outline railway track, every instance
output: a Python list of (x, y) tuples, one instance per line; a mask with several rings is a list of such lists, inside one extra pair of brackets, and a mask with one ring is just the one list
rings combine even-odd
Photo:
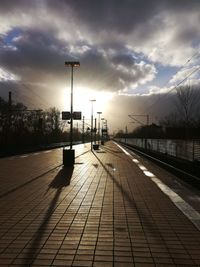
[[(190, 162), (189, 161), (188, 166), (186, 166), (185, 161), (175, 160), (177, 159), (167, 157), (167, 156), (161, 154), (161, 155), (155, 153), (147, 152), (143, 150), (136, 148), (131, 145), (120, 142), (120, 144), (129, 149), (129, 150), (141, 155), (146, 158), (152, 161), (166, 169), (189, 184), (200, 189), (200, 175), (199, 168), (197, 167)], [(195, 168), (191, 168), (193, 167), (195, 166)], [(191, 171), (188, 170), (191, 169)]]

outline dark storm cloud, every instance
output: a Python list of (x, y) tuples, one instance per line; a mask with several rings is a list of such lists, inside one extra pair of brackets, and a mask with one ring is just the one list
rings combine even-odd
[(65, 14), (67, 20), (67, 16), (66, 12), (70, 10), (74, 12), (74, 15), (81, 20), (83, 20), (89, 24), (94, 28), (97, 27), (98, 29), (103, 28), (104, 25), (119, 29), (124, 31), (128, 31), (137, 26), (138, 23), (142, 23), (147, 21), (148, 19), (162, 11), (166, 11), (167, 10), (176, 12), (181, 13), (184, 11), (195, 10), (199, 8), (200, 4), (199, 0), (155, 0), (151, 1), (141, 0), (140, 1), (136, 0), (100, 0), (102, 1), (94, 0), (61, 0), (57, 1), (53, 0), (34, 0), (36, 1), (18, 0), (16, 3), (11, 0), (1, 0), (1, 13), (9, 12), (13, 12), (16, 10), (26, 10), (42, 8), (46, 8), (53, 11), (53, 12), (57, 12), (61, 15)]
[[(128, 33), (137, 28), (139, 24), (146, 24), (153, 17), (159, 14), (160, 12), (165, 11), (182, 13), (183, 11), (194, 10), (200, 7), (200, 0), (194, 0), (190, 1), (186, 0), (158, 0), (150, 1), (142, 0), (138, 1), (134, 0), (100, 0), (102, 1), (87, 0), (81, 1), (83, 0), (69, 0), (67, 1), (61, 1), (63, 5), (69, 6), (71, 11), (73, 11), (73, 15), (79, 20), (87, 24), (89, 28), (93, 31), (109, 30), (117, 32)], [(56, 2), (52, 0), (48, 2), (50, 7), (54, 9), (58, 7)]]
[(97, 31), (104, 29), (122, 32), (125, 33), (132, 31), (139, 23), (143, 23), (147, 21), (150, 17), (157, 13), (161, 6), (163, 1), (154, 0), (152, 4), (152, 1), (137, 1), (123, 0), (123, 4), (121, 0), (108, 0), (100, 1), (84, 0), (86, 1), (78, 0), (76, 1), (70, 0), (65, 3), (70, 6), (74, 12), (75, 16), (89, 25), (90, 29)]
[[(143, 62), (136, 63), (134, 58), (131, 54), (125, 53), (117, 54), (114, 48), (111, 52), (115, 54), (110, 55), (109, 51), (103, 50), (98, 50), (92, 49), (84, 54), (81, 60), (83, 64), (83, 68), (80, 72), (85, 79), (86, 84), (88, 83), (90, 87), (100, 90), (116, 91), (122, 91), (129, 88), (133, 87), (134, 83), (142, 83), (146, 80), (152, 80), (156, 72), (156, 71), (154, 66)], [(80, 80), (83, 82), (83, 79)]]
[[(62, 15), (68, 20), (72, 18), (80, 26), (80, 31), (85, 30), (85, 37), (90, 39), (92, 43), (105, 45), (113, 42), (117, 43), (120, 42), (133, 47), (137, 52), (141, 52), (153, 62), (159, 62), (165, 65), (182, 65), (185, 59), (192, 55), (192, 45), (197, 46), (200, 38), (199, 28), (200, 18), (197, 11), (200, 10), (200, 0), (176, 0), (156, 0), (152, 1), (140, 0), (141, 1), (127, 0), (123, 1), (119, 0), (104, 0), (100, 1), (86, 0), (85, 1), (79, 0), (76, 1), (70, 0), (67, 1), (61, 1), (63, 11)], [(52, 0), (48, 2), (48, 7), (54, 14), (58, 14), (59, 8), (56, 2)], [(155, 54), (153, 49), (157, 49)]]
[[(140, 0), (103, 0), (99, 1), (89, 0), (62, 0), (58, 1), (50, 0), (40, 0), (32, 1), (20, 0), (15, 4), (10, 0), (2, 0), (1, 5), (0, 14), (5, 15), (6, 13), (11, 21), (16, 14), (24, 16), (30, 14), (31, 16), (35, 14), (35, 24), (37, 24), (38, 16), (38, 13), (41, 20), (45, 20), (41, 16), (52, 19), (50, 27), (61, 26), (60, 30), (73, 20), (75, 24), (79, 24), (80, 30), (85, 26), (91, 35), (101, 33), (115, 34), (118, 33), (126, 36), (135, 32), (135, 39), (143, 40), (149, 38), (154, 38), (155, 33), (158, 29), (158, 27), (164, 27), (162, 17), (159, 15), (163, 13), (173, 14), (178, 17), (179, 21), (183, 22), (181, 16), (185, 13), (196, 11), (200, 8), (200, 0), (175, 0), (156, 0), (152, 1)], [(180, 34), (180, 38), (188, 39), (195, 34), (199, 36), (196, 29), (188, 28), (186, 24), (182, 29), (182, 33)], [(40, 13), (45, 10), (47, 12), (41, 15)], [(151, 23), (153, 18), (156, 23)], [(177, 38), (179, 38), (178, 33), (177, 34)]]
[(111, 61), (115, 64), (118, 65), (122, 65), (130, 67), (135, 63), (135, 59), (132, 55), (128, 54), (115, 54), (115, 55), (111, 57)]
[[(7, 23), (3, 35), (8, 36), (15, 23), (22, 31), (20, 36), (12, 41), (10, 45), (5, 46), (0, 52), (0, 60), (3, 65), (26, 80), (37, 79), (47, 80), (50, 78), (60, 80), (65, 79), (62, 70), (65, 60), (75, 59), (81, 61), (81, 68), (78, 74), (80, 83), (87, 86), (87, 84), (93, 88), (104, 89), (117, 92), (133, 88), (140, 84), (144, 84), (148, 81), (152, 80), (156, 74), (156, 70), (153, 63), (147, 63), (144, 57), (143, 61), (133, 54), (134, 46), (139, 44), (140, 52), (146, 55), (152, 54), (151, 58), (152, 62), (159, 60), (170, 65), (171, 58), (176, 56), (180, 47), (176, 48), (177, 40), (186, 40), (194, 35), (198, 38), (198, 32), (196, 28), (194, 30), (193, 24), (182, 27), (178, 27), (174, 26), (173, 36), (167, 44), (158, 48), (158, 56), (152, 52), (157, 41), (157, 31), (159, 31), (161, 45), (163, 40), (169, 33), (164, 29), (166, 17), (163, 20), (162, 14), (165, 13), (175, 14), (172, 19), (176, 18), (176, 13), (184, 23), (184, 19), (180, 15), (198, 9), (200, 2), (195, 0), (190, 1), (184, 0), (158, 0), (150, 1), (142, 0), (138, 1), (130, 0), (103, 0), (99, 1), (89, 0), (70, 0), (64, 1), (44, 0), (32, 1), (20, 0), (15, 4), (11, 0), (1, 1), (1, 8), (0, 13)], [(173, 52), (169, 53), (171, 46), (177, 53)], [(128, 36), (129, 39), (121, 38), (121, 35)], [(163, 26), (163, 37), (161, 34)], [(167, 62), (166, 57), (170, 60)]]
[[(59, 95), (70, 83), (71, 70), (63, 65), (66, 60), (79, 60), (82, 66), (75, 70), (74, 77), (75, 88), (95, 90), (110, 91), (114, 96), (109, 105), (109, 114), (104, 115), (118, 128), (120, 121), (123, 127), (129, 124), (128, 114), (149, 114), (151, 118), (167, 114), (172, 107), (163, 92), (163, 101), (156, 101), (157, 95), (163, 89), (158, 86), (150, 92), (156, 75), (156, 81), (163, 78), (159, 76), (160, 66), (165, 69), (166, 79), (170, 66), (180, 66), (198, 50), (200, 35), (199, 27), (200, 21), (199, 11), (200, 7), (200, 0), (62, 0), (36, 0), (32, 1), (22, 0), (1, 0), (0, 15), (0, 93), (4, 92), (6, 97), (8, 97), (7, 91), (13, 88), (21, 101), (29, 105), (34, 104), (38, 109), (46, 101), (46, 106), (53, 105), (60, 107)], [(7, 70), (16, 75), (19, 80), (15, 80), (15, 76), (6, 74), (1, 70), (1, 66), (5, 66)], [(22, 87), (23, 82), (28, 88)], [(153, 105), (153, 110), (148, 108)], [(154, 92), (154, 95), (146, 95)], [(159, 84), (163, 84), (161, 80)]]
[(67, 49), (65, 44), (61, 42), (56, 40), (53, 33), (35, 30), (22, 31), (22, 35), (12, 42), (12, 47), (6, 47), (0, 50), (1, 65), (2, 64), (19, 75), (24, 70), (26, 70), (26, 75), (35, 73), (37, 75), (42, 72), (42, 74), (50, 72), (56, 74), (62, 61), (63, 65), (63, 57), (62, 53), (66, 53), (68, 58), (72, 59)]
[[(1, 0), (1, 13), (4, 13), (15, 9), (19, 9), (24, 8), (22, 9), (27, 9), (31, 7), (35, 6), (38, 1), (32, 1), (21, 0), (17, 0), (16, 6), (15, 4), (14, 4), (12, 0)], [(35, 4), (33, 3), (35, 2)]]
[[(125, 88), (132, 87), (134, 83), (141, 83), (147, 79), (152, 79), (155, 72), (153, 66), (142, 64), (136, 64), (134, 56), (125, 52), (120, 54), (114, 49), (107, 50), (99, 49), (95, 46), (90, 45), (86, 42), (82, 41), (71, 44), (57, 39), (54, 30), (46, 32), (36, 29), (29, 29), (21, 32), (20, 35), (11, 42), (12, 47), (9, 46), (1, 49), (0, 54), (1, 63), (14, 73), (15, 73), (25, 81), (31, 82), (47, 82), (52, 79), (59, 81), (60, 80), (65, 80), (64, 65), (64, 60), (79, 60), (81, 63), (81, 68), (77, 75), (79, 82), (82, 86), (100, 90), (117, 91), (123, 91)], [(114, 54), (110, 54), (109, 50), (112, 50)]]
[[(24, 31), (21, 36), (12, 42), (12, 49), (8, 46), (0, 50), (0, 54), (1, 64), (5, 66), (10, 70), (17, 74), (22, 76), (22, 79), (45, 79), (47, 75), (59, 79), (64, 79), (63, 75), (64, 63), (67, 60), (80, 60), (83, 67), (82, 76), (94, 80), (94, 73), (95, 75), (95, 80), (102, 75), (109, 70), (108, 62), (97, 49), (88, 47), (86, 43), (82, 43), (78, 42), (74, 45), (64, 42), (55, 38), (54, 32), (48, 32), (30, 29), (28, 31)], [(84, 47), (87, 47), (88, 51), (84, 51)], [(82, 48), (83, 52), (80, 52)]]

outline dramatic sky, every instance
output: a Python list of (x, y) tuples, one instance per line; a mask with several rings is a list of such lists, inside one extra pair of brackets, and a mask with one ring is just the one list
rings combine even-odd
[(8, 99), (8, 91), (13, 91), (13, 101), (22, 102), (30, 108), (40, 108), (45, 109), (54, 106), (62, 110), (69, 110), (70, 78), (70, 69), (64, 66), (64, 62), (72, 60), (80, 61), (81, 67), (74, 70), (74, 110), (81, 110), (89, 120), (91, 108), (90, 99), (96, 99), (93, 112), (102, 111), (102, 116), (106, 118), (111, 130), (115, 131), (126, 126), (130, 129), (134, 126), (130, 121), (128, 114), (150, 114), (150, 122), (155, 122), (162, 116), (170, 111), (174, 107), (170, 102), (170, 94), (174, 93), (174, 88), (180, 83), (199, 84), (200, 51), (200, 0), (194, 0), (93, 0), (20, 0), (16, 1), (6, 0), (1, 0), (0, 9), (0, 96)]

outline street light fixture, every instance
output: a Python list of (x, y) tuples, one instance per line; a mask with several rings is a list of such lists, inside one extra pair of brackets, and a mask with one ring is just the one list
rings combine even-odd
[(80, 67), (80, 62), (76, 61), (66, 61), (65, 64), (66, 67), (71, 67), (71, 100), (70, 117), (70, 150), (63, 150), (63, 161), (64, 165), (72, 165), (74, 164), (75, 154), (74, 150), (72, 150), (73, 142), (73, 71), (74, 67)]

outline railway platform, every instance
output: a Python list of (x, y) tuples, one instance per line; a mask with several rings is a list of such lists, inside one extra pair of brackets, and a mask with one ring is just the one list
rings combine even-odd
[[(146, 160), (122, 147), (115, 142), (109, 141), (97, 151), (84, 150), (84, 153), (79, 153), (73, 168), (65, 168), (60, 165), (27, 182), (23, 185), (9, 191), (9, 183), (7, 186), (8, 194), (2, 194), (0, 198), (0, 266), (70, 266), (121, 267), (132, 266), (137, 267), (152, 266), (200, 266), (200, 196), (198, 192), (183, 186), (178, 187), (178, 183), (174, 181), (174, 177), (167, 172), (153, 165)], [(15, 182), (20, 185), (20, 172), (12, 172), (13, 178), (19, 180)], [(0, 176), (0, 182), (7, 177)], [(170, 187), (175, 183), (178, 188)], [(62, 160), (57, 157), (57, 163)]]

